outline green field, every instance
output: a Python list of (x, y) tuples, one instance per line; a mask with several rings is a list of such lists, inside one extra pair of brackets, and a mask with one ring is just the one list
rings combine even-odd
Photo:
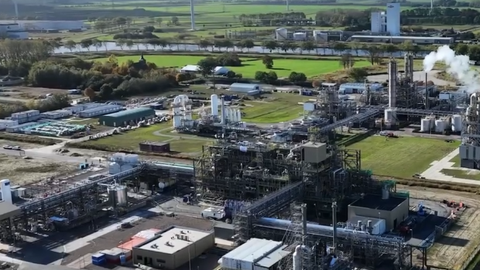
[(427, 169), (433, 161), (440, 159), (458, 147), (459, 143), (448, 143), (443, 140), (413, 137), (409, 137), (391, 138), (387, 140), (385, 137), (373, 136), (350, 146), (348, 148), (361, 150), (362, 164), (362, 168), (372, 170), (375, 175), (395, 177), (409, 179), (416, 173), (421, 173)]
[[(171, 151), (175, 152), (191, 154), (200, 152), (202, 145), (209, 143), (211, 140), (206, 138), (202, 138), (194, 136), (171, 133), (172, 128), (172, 124), (169, 122), (154, 125), (147, 127), (141, 128), (117, 135), (107, 137), (92, 141), (81, 142), (82, 146), (89, 146), (100, 147), (114, 151), (139, 151), (139, 143), (147, 141), (158, 142), (170, 142)], [(157, 135), (153, 134), (158, 131)]]
[(245, 115), (242, 120), (243, 121), (254, 123), (278, 123), (293, 120), (302, 116), (303, 110), (303, 106), (297, 103), (308, 100), (308, 97), (290, 94), (281, 94), (279, 93), (274, 95), (274, 97), (259, 101), (255, 101), (245, 102), (245, 106), (240, 108)]
[[(251, 59), (243, 59), (243, 66), (239, 67), (230, 67), (234, 72), (239, 73), (245, 78), (254, 78), (256, 71), (275, 71), (279, 78), (288, 77), (292, 71), (305, 73), (306, 77), (312, 77), (328, 73), (334, 72), (342, 68), (338, 60), (317, 60), (287, 59), (275, 59), (273, 69), (266, 69), (261, 60)], [(195, 65), (202, 59), (206, 57), (198, 56), (170, 55), (146, 55), (145, 58), (148, 62), (154, 63), (159, 67), (182, 67), (189, 64)], [(118, 56), (117, 59), (119, 63), (125, 62), (129, 60), (136, 61), (140, 58), (140, 55), (133, 55), (131, 56)], [(363, 60), (359, 60), (355, 63), (355, 67), (366, 67), (372, 65), (367, 61)], [(107, 58), (99, 58), (95, 61), (106, 61)]]

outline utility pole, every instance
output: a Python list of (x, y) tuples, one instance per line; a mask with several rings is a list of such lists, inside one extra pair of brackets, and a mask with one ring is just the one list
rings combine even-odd
[(333, 235), (333, 248), (334, 252), (336, 252), (337, 234), (337, 203), (338, 202), (334, 201), (332, 203), (332, 217)]

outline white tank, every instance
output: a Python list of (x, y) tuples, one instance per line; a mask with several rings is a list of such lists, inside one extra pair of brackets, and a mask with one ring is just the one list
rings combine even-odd
[(127, 205), (128, 201), (127, 190), (125, 186), (116, 186), (112, 187), (108, 188), (109, 199), (112, 204), (113, 205), (118, 206), (122, 206)]
[(298, 32), (293, 34), (293, 39), (296, 41), (302, 41), (306, 40), (306, 33), (302, 32)]
[(235, 116), (236, 118), (235, 112), (233, 108), (228, 108), (228, 113), (230, 122), (235, 122)]
[(395, 111), (392, 109), (386, 109), (384, 113), (384, 120), (389, 122), (393, 122), (395, 118)]
[(438, 133), (443, 133), (445, 129), (445, 121), (441, 119), (439, 119), (435, 121), (435, 132)]
[(129, 154), (125, 156), (128, 158), (128, 163), (132, 165), (137, 165), (139, 162), (139, 156), (135, 154)]
[(165, 181), (159, 182), (158, 186), (161, 191), (163, 191), (163, 189), (167, 188), (174, 185), (175, 183), (176, 185), (176, 180), (168, 180), (170, 181)]
[(173, 119), (173, 127), (176, 128), (180, 128), (182, 125), (182, 116), (174, 116)]
[(118, 163), (114, 162), (110, 162), (112, 163), (109, 163), (109, 174), (113, 174), (111, 175), (117, 174), (121, 172), (121, 167)]
[(288, 30), (284, 28), (279, 28), (275, 30), (275, 39), (278, 40), (287, 40), (288, 38)]
[(429, 132), (430, 130), (430, 119), (428, 118), (425, 118), (421, 119), (421, 125), (420, 132)]
[(214, 95), (211, 95), (211, 115), (218, 116), (219, 104), (219, 100), (217, 95), (216, 94), (212, 94)]
[(460, 115), (453, 115), (452, 118), (452, 131), (455, 132), (461, 132), (462, 128), (462, 116)]
[(476, 106), (477, 104), (478, 98), (477, 100), (477, 95), (478, 94), (474, 93), (470, 96), (470, 105), (472, 106)]
[(130, 165), (128, 164), (124, 164), (126, 165), (122, 165), (120, 168), (121, 172), (129, 171), (130, 170), (134, 168)]
[(237, 122), (241, 122), (242, 118), (242, 114), (240, 109), (237, 109), (236, 114), (237, 112)]

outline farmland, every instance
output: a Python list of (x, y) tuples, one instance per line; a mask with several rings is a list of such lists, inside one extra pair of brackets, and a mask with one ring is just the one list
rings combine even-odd
[[(239, 67), (229, 67), (236, 73), (240, 73), (245, 78), (254, 78), (256, 71), (275, 71), (279, 78), (284, 77), (288, 77), (292, 71), (305, 73), (304, 74), (308, 77), (316, 76), (337, 71), (342, 68), (338, 60), (332, 59), (324, 59), (320, 60), (316, 59), (309, 60), (299, 59), (275, 59), (273, 69), (267, 69), (263, 64), (261, 59), (249, 58), (243, 60), (243, 65)], [(197, 56), (171, 55), (149, 55), (145, 57), (148, 62), (154, 63), (159, 67), (181, 67), (190, 64), (196, 64), (205, 57)], [(125, 62), (129, 60), (136, 61), (140, 58), (140, 55), (133, 55), (131, 56), (122, 56), (116, 57), (119, 63)], [(355, 63), (355, 67), (366, 67), (372, 65), (367, 61), (363, 60), (359, 60)], [(99, 58), (95, 61), (106, 61), (107, 58)]]

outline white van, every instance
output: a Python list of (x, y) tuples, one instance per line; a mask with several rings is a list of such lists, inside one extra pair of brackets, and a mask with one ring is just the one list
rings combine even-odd
[(219, 220), (223, 219), (225, 217), (225, 213), (224, 210), (220, 209), (216, 209), (211, 207), (210, 208), (204, 209), (201, 213), (202, 218), (210, 219)]

